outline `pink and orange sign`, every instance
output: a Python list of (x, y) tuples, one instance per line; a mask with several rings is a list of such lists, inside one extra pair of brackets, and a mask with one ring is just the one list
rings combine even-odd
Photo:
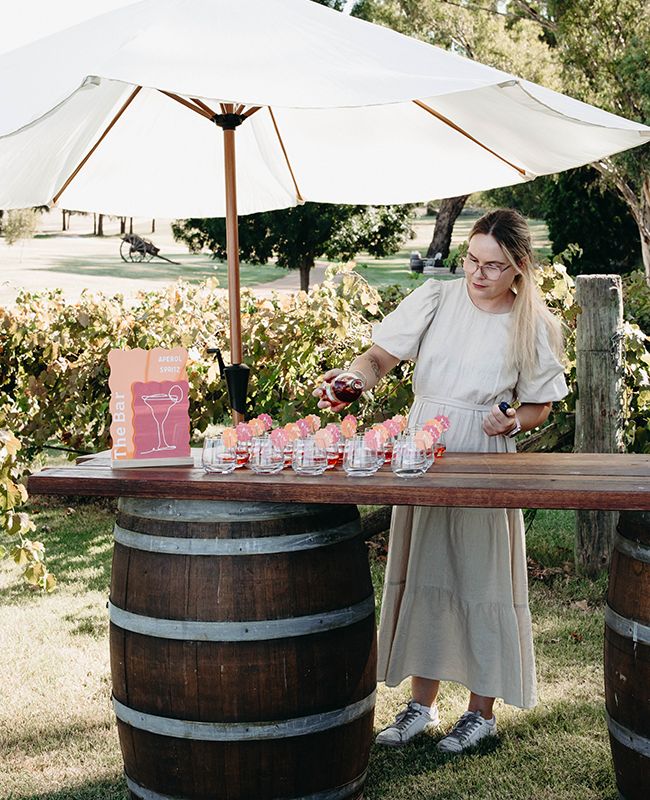
[(130, 351), (114, 350), (109, 353), (110, 376), (109, 387), (111, 392), (110, 409), (112, 420), (110, 431), (112, 440), (111, 463), (114, 468), (193, 464), (190, 447), (189, 410), (189, 387), (186, 370), (188, 354), (183, 347), (173, 349), (155, 348), (149, 351), (138, 348)]

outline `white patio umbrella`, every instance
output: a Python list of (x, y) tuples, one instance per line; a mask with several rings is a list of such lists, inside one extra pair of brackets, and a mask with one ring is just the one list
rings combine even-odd
[(333, 203), (391, 204), (455, 195), (521, 182), (584, 164), (650, 140), (650, 129), (500, 71), (305, 0), (147, 0), (98, 17), (0, 56), (0, 209), (47, 205), (126, 216), (227, 218), (231, 351), (234, 364), (242, 361), (239, 298), (237, 215), (291, 206), (306, 200)]

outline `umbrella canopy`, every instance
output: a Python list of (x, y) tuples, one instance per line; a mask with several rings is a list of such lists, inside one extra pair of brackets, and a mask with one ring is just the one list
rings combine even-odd
[(389, 204), (456, 195), (521, 182), (583, 164), (649, 141), (650, 128), (630, 122), (513, 76), (305, 0), (147, 0), (100, 16), (0, 56), (0, 209), (46, 205), (125, 216), (192, 217), (226, 216), (228, 223), (230, 325), (233, 361), (241, 362), (236, 215), (287, 207), (307, 200), (332, 203)]
[[(55, 203), (67, 208), (130, 216), (181, 217), (226, 216), (223, 141), (209, 120), (226, 103), (245, 110), (262, 107), (237, 130), (238, 210), (243, 214), (290, 206), (304, 200), (343, 203), (399, 203), (460, 194), (515, 183), (583, 164), (647, 141), (650, 130), (494, 69), (305, 0), (143, 0), (0, 56), (0, 209)], [(110, 131), (69, 183), (69, 179), (110, 125)], [(178, 101), (189, 101), (195, 112)]]

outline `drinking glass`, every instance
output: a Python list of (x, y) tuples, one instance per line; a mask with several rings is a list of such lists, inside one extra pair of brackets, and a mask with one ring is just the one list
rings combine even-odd
[[(436, 451), (436, 442), (433, 442), (431, 445), (426, 447), (427, 461), (427, 468), (431, 466), (434, 462)], [(404, 434), (413, 436), (417, 433), (423, 430), (425, 426), (422, 424), (417, 424), (409, 427)]]
[(400, 477), (418, 477), (424, 475), (430, 464), (426, 445), (421, 440), (417, 439), (412, 435), (404, 435), (397, 440), (394, 444), (391, 465), (393, 472)]
[(327, 449), (316, 441), (311, 437), (297, 439), (293, 442), (292, 467), (297, 474), (304, 475), (320, 475), (327, 469)]
[(332, 469), (336, 467), (340, 460), (342, 456), (339, 446), (339, 442), (335, 442), (327, 446), (327, 469)]
[(381, 466), (384, 460), (384, 453), (383, 446), (372, 446), (368, 444), (362, 435), (358, 435), (347, 440), (345, 444), (343, 456), (343, 468), (347, 475), (353, 477), (365, 477), (373, 475)]
[(293, 441), (291, 440), (285, 444), (284, 450), (285, 466), (290, 466), (292, 462), (293, 446)]
[(444, 454), (446, 450), (446, 446), (442, 435), (438, 440), (438, 441), (434, 443), (434, 453), (436, 459), (441, 458)]
[(237, 460), (236, 467), (239, 468), (244, 466), (248, 462), (249, 456), (250, 445), (250, 441), (238, 441), (236, 446)]
[(236, 446), (229, 446), (224, 443), (221, 434), (215, 436), (207, 437), (203, 440), (202, 459), (202, 466), (205, 471), (211, 473), (220, 473), (225, 474), (233, 472), (237, 465), (237, 459)]
[(285, 464), (284, 446), (275, 442), (267, 435), (262, 435), (252, 438), (249, 449), (249, 459), (247, 463), (248, 467), (256, 474), (275, 474), (279, 472), (284, 468)]

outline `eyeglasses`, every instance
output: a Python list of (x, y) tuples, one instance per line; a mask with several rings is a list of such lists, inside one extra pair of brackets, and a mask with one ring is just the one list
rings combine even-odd
[(487, 280), (494, 281), (498, 280), (506, 270), (510, 269), (511, 265), (501, 267), (494, 265), (479, 265), (478, 261), (469, 255), (466, 255), (464, 261), (463, 267), (465, 271), (471, 274), (480, 269), (482, 273)]

